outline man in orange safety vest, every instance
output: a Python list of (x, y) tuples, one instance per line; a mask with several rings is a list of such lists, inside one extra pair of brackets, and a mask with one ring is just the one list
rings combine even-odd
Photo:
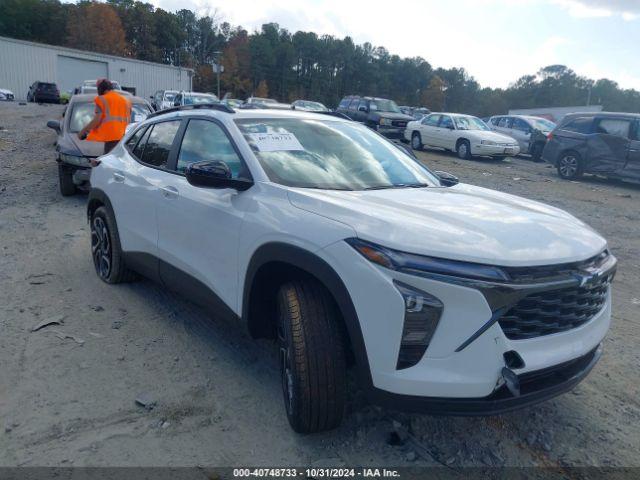
[(104, 154), (109, 153), (117, 144), (124, 135), (131, 118), (131, 103), (125, 96), (120, 94), (115, 91), (112, 83), (107, 79), (99, 79), (96, 84), (98, 93), (93, 102), (96, 104), (94, 118), (78, 133), (78, 138), (89, 141), (104, 142)]

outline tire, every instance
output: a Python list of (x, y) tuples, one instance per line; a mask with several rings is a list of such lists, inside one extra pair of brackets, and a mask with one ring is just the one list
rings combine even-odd
[(577, 152), (570, 151), (562, 154), (559, 159), (557, 165), (557, 170), (560, 177), (566, 180), (572, 180), (580, 178), (583, 173), (583, 167), (581, 158)]
[(544, 148), (544, 144), (539, 142), (535, 143), (531, 151), (531, 157), (534, 162), (541, 162), (542, 160), (541, 161), (542, 152)]
[(123, 254), (121, 248), (115, 219), (110, 211), (106, 207), (102, 206), (95, 210), (91, 217), (91, 250), (94, 266), (100, 279), (107, 283), (112, 284), (127, 282), (134, 280), (135, 276), (134, 272), (127, 268), (125, 264)]
[(504, 161), (506, 157), (504, 156), (493, 156), (492, 158), (499, 161)]
[(412, 133), (411, 142), (411, 147), (415, 150), (422, 150), (424, 146), (421, 140), (421, 134), (418, 132), (414, 132)]
[(299, 433), (313, 433), (333, 429), (340, 424), (343, 416), (346, 399), (346, 368), (344, 338), (338, 323), (336, 308), (324, 287), (312, 280), (297, 280), (285, 284), (279, 289), (277, 301), (278, 309), (278, 340), (280, 353), (281, 375), (287, 418), (293, 430)]
[(64, 196), (71, 196), (75, 194), (77, 190), (77, 188), (73, 181), (73, 174), (72, 170), (64, 166), (60, 163), (58, 163), (58, 171), (59, 185), (60, 193)]
[(468, 140), (464, 139), (460, 140), (456, 146), (456, 152), (459, 158), (463, 159), (468, 160), (472, 158), (470, 144)]

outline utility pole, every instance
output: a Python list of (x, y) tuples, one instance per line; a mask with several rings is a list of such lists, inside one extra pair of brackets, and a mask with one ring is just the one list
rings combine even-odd
[(214, 63), (217, 75), (217, 96), (220, 101), (220, 79), (221, 67), (220, 60), (222, 51), (216, 51), (212, 53), (215, 55), (215, 63)]

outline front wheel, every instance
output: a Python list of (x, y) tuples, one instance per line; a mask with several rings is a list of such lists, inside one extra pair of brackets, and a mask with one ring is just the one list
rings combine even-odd
[(468, 140), (461, 140), (458, 144), (456, 148), (456, 151), (459, 158), (464, 159), (466, 160), (471, 159), (471, 149), (470, 144)]
[(571, 180), (576, 179), (581, 177), (583, 172), (582, 167), (581, 160), (577, 153), (573, 152), (569, 152), (564, 154), (563, 154), (558, 163), (557, 167), (558, 173), (560, 177), (567, 180)]
[(62, 164), (58, 162), (58, 166), (59, 188), (62, 196), (70, 196), (76, 194), (77, 188), (73, 181), (73, 171)]
[(411, 139), (411, 145), (414, 150), (422, 150), (423, 148), (423, 144), (421, 140), (421, 134), (418, 132), (413, 132)]
[(337, 427), (342, 421), (346, 398), (346, 373), (345, 350), (335, 305), (324, 287), (314, 280), (307, 279), (293, 281), (285, 284), (279, 289), (277, 301), (278, 309), (278, 338), (282, 385), (287, 417), (292, 429), (299, 433), (313, 433), (327, 430)]

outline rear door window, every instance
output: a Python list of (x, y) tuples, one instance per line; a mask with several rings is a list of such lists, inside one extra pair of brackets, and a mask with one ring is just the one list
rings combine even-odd
[(502, 117), (495, 117), (491, 119), (490, 122), (493, 126), (497, 126), (499, 122)]
[(630, 128), (632, 123), (630, 119), (612, 118), (601, 118), (596, 121), (596, 133), (605, 134), (626, 138), (630, 138)]
[(350, 100), (351, 99), (346, 98), (342, 100), (339, 105), (338, 108), (345, 109), (349, 106)]
[(166, 168), (171, 148), (177, 132), (180, 125), (180, 121), (169, 121), (154, 124), (151, 128), (151, 132), (149, 135), (141, 157), (139, 157), (142, 162), (155, 167)]
[(422, 121), (423, 125), (428, 126), (436, 127), (437, 126), (440, 119), (441, 115), (429, 115)]
[(591, 128), (593, 121), (593, 117), (579, 117), (570, 121), (562, 127), (562, 130), (583, 134), (587, 134), (591, 132)]
[(453, 127), (453, 121), (451, 117), (446, 115), (443, 116), (439, 126), (442, 128), (449, 128)]
[(519, 118), (513, 118), (512, 123), (512, 127), (510, 128), (520, 131), (524, 133), (529, 133), (530, 129), (529, 125), (523, 120)]

